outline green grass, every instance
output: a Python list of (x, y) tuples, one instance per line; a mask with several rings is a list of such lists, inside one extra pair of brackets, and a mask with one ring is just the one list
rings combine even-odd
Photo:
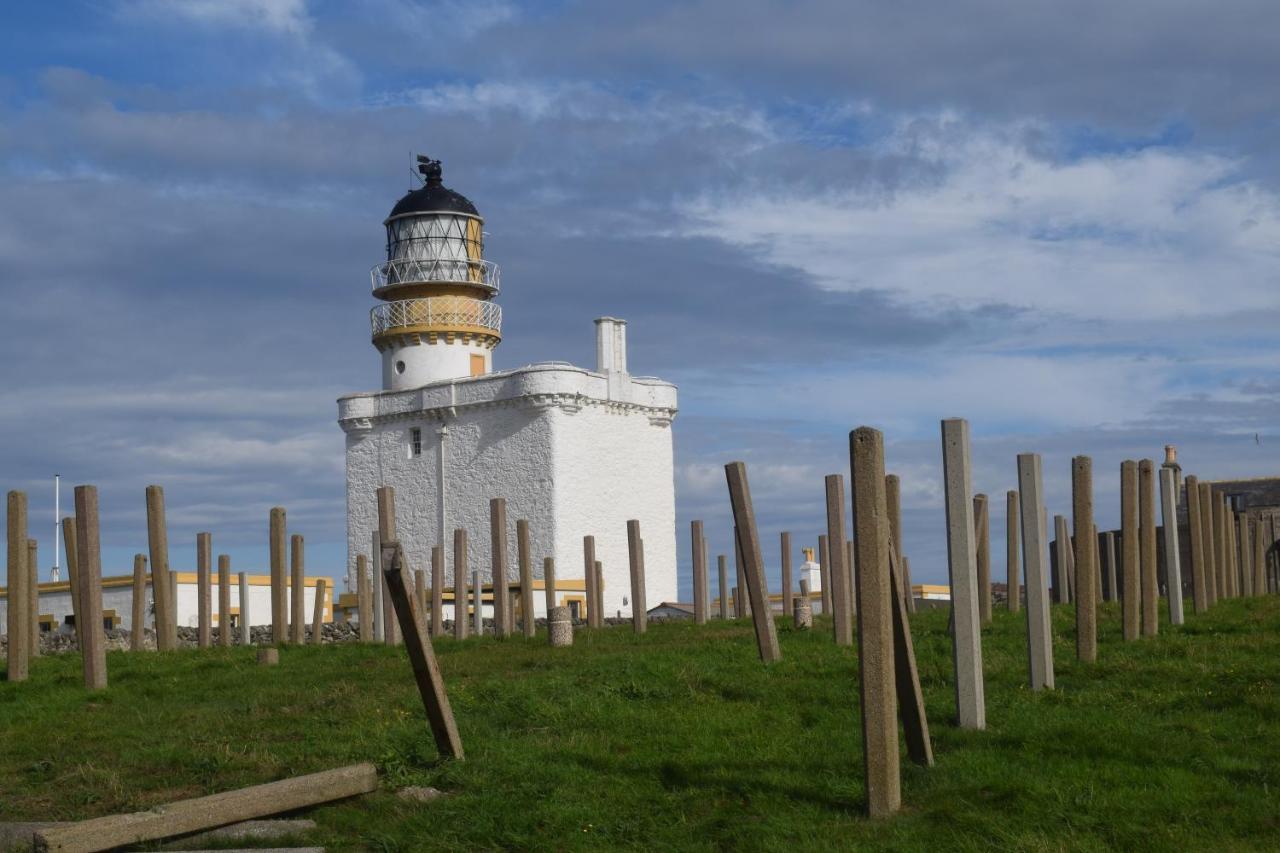
[[(1002, 611), (984, 637), (988, 730), (957, 730), (945, 612), (921, 613), (912, 624), (937, 761), (931, 770), (903, 763), (904, 811), (890, 821), (865, 820), (855, 650), (835, 648), (826, 630), (798, 634), (779, 622), (784, 660), (767, 668), (758, 662), (748, 622), (655, 625), (640, 639), (624, 628), (580, 632), (573, 649), (551, 650), (544, 640), (441, 642), (436, 647), (467, 752), (465, 763), (438, 762), (402, 649), (353, 645), (283, 649), (279, 668), (259, 668), (250, 649), (110, 654), (110, 690), (93, 696), (82, 690), (78, 655), (38, 659), (27, 684), (0, 683), (0, 820), (86, 818), (367, 760), (376, 761), (384, 782), (376, 794), (309, 811), (320, 827), (302, 840), (342, 849), (378, 850), (632, 847), (698, 849), (852, 847), (931, 850), (1276, 849), (1280, 837), (1280, 598), (1228, 601), (1155, 639), (1121, 643), (1117, 607), (1104, 607), (1098, 664), (1075, 664), (1071, 608), (1054, 608), (1058, 690), (1034, 693), (1025, 688), (1025, 622)], [(428, 805), (410, 805), (393, 796), (397, 786), (436, 785), (451, 796)]]

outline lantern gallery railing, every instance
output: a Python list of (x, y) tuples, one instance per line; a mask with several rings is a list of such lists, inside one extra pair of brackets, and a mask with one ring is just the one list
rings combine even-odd
[(398, 258), (374, 266), (370, 271), (373, 292), (397, 285), (432, 282), (471, 284), (486, 288), (493, 293), (498, 293), (500, 276), (498, 265), (486, 260), (403, 258)]
[(372, 333), (374, 337), (401, 329), (428, 331), (473, 331), (500, 335), (502, 314), (501, 307), (495, 303), (459, 296), (440, 296), (390, 302), (378, 305), (371, 310)]

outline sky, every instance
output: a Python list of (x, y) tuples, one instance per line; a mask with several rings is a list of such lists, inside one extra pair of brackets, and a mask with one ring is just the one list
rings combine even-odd
[(126, 574), (145, 543), (144, 487), (165, 486), (173, 567), (194, 567), (196, 531), (209, 530), (236, 570), (265, 571), (269, 507), (286, 506), (291, 532), (305, 534), (311, 573), (341, 575), (345, 556), (343, 435), (336, 423), (336, 397), (379, 387), (380, 361), (368, 338), (369, 270), (384, 250), (381, 220), (409, 186), (413, 153), (442, 159), (446, 184), (470, 197), (486, 218), (486, 255), (502, 267), (504, 339), (494, 358), (499, 370), (552, 359), (594, 365), (593, 317), (613, 314), (629, 321), (630, 370), (677, 383), (681, 410), (673, 425), (681, 598), (691, 597), (688, 521), (705, 518), (712, 553), (732, 551), (724, 463), (747, 462), (770, 578), (778, 582), (778, 531), (792, 530), (797, 549), (825, 530), (823, 475), (849, 472), (848, 431), (865, 424), (884, 430), (888, 469), (902, 476), (905, 547), (916, 583), (947, 579), (939, 420), (959, 416), (971, 422), (974, 490), (992, 495), (993, 577), (1004, 579), (1004, 491), (1016, 487), (1016, 453), (1042, 453), (1049, 512), (1070, 515), (1070, 457), (1092, 456), (1098, 526), (1118, 525), (1118, 465), (1177, 446), (1184, 470), (1208, 479), (1279, 474), (1280, 96), (1280, 5), (1259, 0), (864, 2), (860, 0), (709, 0), (633, 3), (365, 0), (90, 0), (6, 5), (0, 12), (0, 394), (0, 487), (27, 491), (44, 579), (52, 564), (53, 482), (99, 486), (104, 574)]

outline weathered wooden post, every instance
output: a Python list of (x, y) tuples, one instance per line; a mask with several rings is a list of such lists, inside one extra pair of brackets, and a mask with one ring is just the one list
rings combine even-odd
[(211, 586), (212, 553), (211, 544), (211, 534), (206, 532), (197, 533), (196, 541), (197, 561), (197, 641), (198, 648), (209, 648), (211, 644), (211, 623), (212, 619)]
[(38, 555), (38, 541), (34, 539), (27, 539), (28, 601), (29, 653), (32, 658), (40, 656), (39, 594)]
[(1098, 571), (1094, 559), (1095, 551), (1091, 543), (1096, 541), (1093, 519), (1092, 458), (1085, 456), (1077, 456), (1072, 459), (1073, 531), (1079, 547), (1075, 565), (1076, 615), (1076, 641), (1077, 659), (1084, 662), (1095, 662), (1097, 657), (1097, 628), (1096, 624)]
[(454, 586), (454, 636), (456, 640), (466, 640), (468, 635), (467, 614), (468, 576), (467, 531), (460, 528), (454, 530), (454, 562), (453, 566)]
[(1168, 603), (1171, 625), (1184, 625), (1182, 579), (1177, 521), (1177, 495), (1174, 469), (1162, 467), (1160, 471), (1160, 477), (1164, 551), (1166, 564), (1166, 578)]
[(1009, 612), (1016, 613), (1020, 611), (1021, 601), (1021, 591), (1019, 585), (1019, 528), (1020, 524), (1019, 509), (1019, 493), (1015, 489), (1006, 492), (1006, 556), (1007, 598), (1006, 605)]
[(640, 634), (647, 633), (647, 604), (643, 550), (639, 520), (632, 519), (627, 521), (628, 554), (630, 575), (632, 620), (634, 633)]
[(729, 620), (730, 596), (727, 577), (727, 555), (717, 555), (719, 606), (719, 617), (723, 620)]
[(358, 554), (356, 558), (356, 569), (357, 613), (359, 637), (360, 643), (374, 643), (372, 590), (369, 575), (368, 561), (364, 554)]
[(1054, 666), (1047, 577), (1045, 561), (1047, 532), (1044, 526), (1042, 469), (1040, 454), (1025, 453), (1017, 455), (1021, 534), (1025, 584), (1030, 688), (1034, 690), (1054, 687)]
[[(888, 523), (883, 468), (883, 439), (878, 430), (862, 427), (849, 434), (853, 491), (853, 515), (859, 567), (857, 593), (859, 601), (858, 644), (864, 760), (864, 777), (869, 817), (876, 818), (888, 817), (901, 807), (900, 770), (897, 722), (892, 610), (896, 595), (889, 569)], [(834, 542), (843, 543), (843, 534), (838, 539), (828, 531)]]
[(837, 646), (853, 646), (853, 626), (850, 612), (848, 583), (850, 575), (846, 568), (847, 550), (844, 545), (847, 539), (844, 520), (845, 495), (843, 477), (837, 473), (824, 477), (825, 492), (828, 552), (828, 573), (831, 579), (832, 622), (833, 638)]
[(1188, 514), (1188, 524), (1189, 546), (1191, 565), (1193, 606), (1195, 614), (1201, 614), (1208, 609), (1208, 602), (1204, 537), (1201, 515), (1202, 509), (1197, 475), (1189, 475), (1184, 479)]
[(702, 520), (692, 520), (691, 525), (691, 546), (692, 552), (694, 624), (702, 625), (706, 623), (709, 613), (708, 599), (709, 591), (703, 524)]
[(167, 531), (163, 488), (158, 485), (148, 485), (145, 490), (149, 553), (155, 614), (155, 622), (157, 649), (161, 651), (171, 651), (177, 648), (176, 613), (177, 602), (172, 598), (172, 586), (168, 556)]
[(218, 556), (219, 600), (219, 646), (228, 647), (232, 646), (231, 604), (230, 555), (223, 554)]
[(61, 519), (61, 528), (64, 546), (64, 551), (67, 567), (69, 587), (75, 631), (77, 637), (81, 621), (79, 610), (80, 605), (76, 556), (77, 552), (75, 532), (75, 520), (73, 515)]
[(444, 636), (444, 620), (443, 611), (445, 549), (443, 545), (437, 545), (432, 547), (431, 558), (431, 623), (430, 634), (434, 637)]
[(972, 502), (969, 425), (966, 419), (943, 419), (941, 429), (945, 491), (949, 572), (952, 600), (955, 683), (958, 723), (962, 728), (985, 729), (985, 701), (982, 665), (982, 650), (977, 597), (976, 547), (973, 540), (974, 524)]
[(975, 551), (977, 568), (978, 598), (979, 614), (981, 625), (986, 626), (991, 625), (992, 615), (989, 501), (987, 495), (979, 493), (973, 497), (973, 507), (976, 530), (976, 546)]
[(1148, 458), (1139, 461), (1139, 501), (1140, 515), (1139, 540), (1141, 571), (1141, 588), (1142, 608), (1141, 631), (1144, 636), (1157, 636), (1158, 629), (1157, 543), (1154, 462)]
[(769, 603), (764, 567), (745, 464), (741, 462), (731, 462), (725, 466), (728, 487), (736, 532), (737, 548), (742, 554), (747, 590), (760, 657), (766, 663), (779, 660), (781, 656), (776, 634), (776, 630)]
[(302, 645), (305, 640), (305, 545), (303, 535), (293, 534), (290, 538), (290, 588), (289, 592), (290, 614), (290, 639), (293, 644)]
[(1204, 564), (1205, 585), (1207, 606), (1212, 607), (1218, 600), (1217, 569), (1217, 551), (1214, 535), (1212, 490), (1209, 483), (1199, 482), (1196, 487), (1199, 494), (1202, 551)]
[(77, 561), (81, 599), (81, 611), (85, 617), (85, 623), (79, 635), (82, 655), (85, 687), (91, 690), (105, 689), (108, 683), (105, 654), (102, 611), (98, 497), (96, 487), (89, 485), (75, 486), (75, 509), (77, 528)]
[(551, 608), (557, 606), (557, 597), (555, 559), (551, 557), (544, 557), (543, 563), (544, 573), (544, 590), (545, 604), (548, 615)]
[(1122, 595), (1123, 637), (1127, 642), (1138, 638), (1140, 625), (1140, 549), (1138, 480), (1138, 464), (1132, 460), (1125, 460), (1121, 466), (1121, 534), (1123, 586)]
[(819, 546), (818, 550), (820, 573), (820, 601), (821, 611), (824, 616), (830, 616), (832, 611), (831, 575), (830, 570), (829, 542), (827, 534), (820, 534), (818, 541)]
[(794, 597), (792, 561), (792, 545), (790, 532), (782, 532), (780, 538), (781, 560), (783, 614), (789, 614), (793, 612), (794, 602)]
[(239, 572), (237, 577), (239, 597), (239, 622), (241, 645), (250, 646), (252, 642), (251, 628), (250, 589), (247, 572)]
[(285, 566), (287, 543), (286, 514), (284, 507), (272, 507), (269, 516), (269, 548), (271, 591), (271, 608), (272, 644), (282, 644), (287, 641), (286, 634), (287, 617), (285, 584), (286, 580), (286, 570)]
[[(141, 651), (145, 649), (145, 628), (147, 557), (140, 553), (134, 555), (133, 572), (133, 580), (131, 600), (131, 628), (130, 633), (131, 651)], [(76, 595), (73, 590), (72, 596)]]
[(509, 637), (512, 631), (512, 616), (506, 612), (509, 600), (506, 502), (504, 498), (491, 498), (490, 505), (491, 554), (494, 635), (500, 640)]
[(7, 658), (7, 675), (10, 682), (26, 681), (29, 675), (30, 637), (29, 620), (35, 617), (30, 613), (29, 594), (27, 588), (30, 582), (27, 564), (27, 499), (25, 493), (18, 491), (9, 491), (7, 497), (7, 635), (8, 639)]
[(517, 538), (517, 553), (519, 565), (520, 587), (520, 606), (522, 617), (522, 630), (525, 638), (534, 638), (536, 634), (536, 627), (533, 586), (534, 582), (529, 525), (527, 520), (519, 519), (516, 524)]
[[(323, 641), (322, 630), (323, 626), (324, 604), (327, 591), (327, 580), (321, 577), (317, 582), (313, 611), (312, 628), (312, 645), (321, 645)], [(416, 607), (414, 613), (421, 612)]]

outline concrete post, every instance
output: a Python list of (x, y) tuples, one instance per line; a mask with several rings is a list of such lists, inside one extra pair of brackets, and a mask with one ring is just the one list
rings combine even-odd
[(430, 593), (427, 580), (427, 572), (422, 569), (415, 569), (413, 590), (416, 604), (415, 612), (417, 616), (425, 620), (428, 616), (430, 603), (429, 598)]
[[(864, 780), (870, 818), (888, 817), (901, 807), (899, 748), (897, 725), (892, 610), (897, 591), (891, 579), (882, 433), (863, 426), (850, 433), (850, 450), (853, 485), (853, 513), (858, 566), (858, 647), (861, 700), (860, 704), (864, 752)], [(953, 477), (947, 476), (949, 512), (956, 502), (950, 493)], [(977, 608), (971, 597), (974, 624), (965, 627), (977, 631)], [(829, 533), (833, 541), (843, 543), (845, 537)], [(948, 430), (944, 420), (944, 453)], [(971, 596), (976, 577), (968, 586)], [(971, 535), (973, 528), (971, 519), (967, 525)], [(963, 620), (957, 619), (957, 634)], [(963, 502), (968, 505), (968, 488)]]
[(1212, 536), (1214, 548), (1214, 555), (1216, 590), (1218, 597), (1224, 599), (1232, 597), (1232, 592), (1227, 579), (1225, 505), (1221, 494), (1210, 490), (1210, 501), (1212, 509)]
[(832, 605), (829, 550), (828, 538), (826, 534), (819, 534), (819, 541), (820, 591), (820, 601), (821, 613), (825, 616), (830, 616), (832, 612)]
[(242, 645), (247, 646), (252, 643), (251, 627), (250, 590), (247, 572), (238, 572), (239, 600), (239, 625)]
[[(709, 590), (704, 537), (704, 526), (702, 520), (692, 520), (691, 525), (691, 540), (693, 575), (694, 623), (701, 626), (707, 622), (709, 614)], [(788, 565), (784, 555), (784, 566)]]
[(1114, 531), (1107, 531), (1103, 536), (1106, 552), (1106, 564), (1108, 600), (1113, 601), (1119, 599), (1117, 572), (1117, 555)]
[(1251, 529), (1250, 541), (1252, 545), (1252, 565), (1254, 580), (1254, 594), (1260, 596), (1266, 594), (1268, 590), (1266, 576), (1265, 555), (1263, 543), (1263, 533), (1261, 519), (1259, 518)]
[(293, 534), (290, 539), (290, 583), (289, 598), (291, 615), (290, 624), (290, 640), (297, 645), (302, 645), (305, 640), (305, 544), (302, 534)]
[[(831, 579), (832, 623), (833, 637), (837, 646), (853, 646), (853, 627), (849, 604), (848, 573), (846, 565), (847, 551), (844, 544), (847, 540), (844, 519), (845, 496), (843, 478), (839, 473), (825, 476), (825, 495), (827, 519), (828, 565), (828, 574)], [(879, 488), (883, 492), (883, 482)]]
[(321, 645), (323, 640), (322, 630), (323, 626), (324, 604), (327, 591), (327, 580), (321, 577), (317, 582), (313, 611), (312, 626), (312, 645)]
[(989, 506), (988, 495), (978, 494), (973, 497), (973, 507), (976, 529), (976, 543), (975, 556), (977, 565), (978, 603), (980, 622), (984, 627), (990, 625), (992, 620), (990, 535)]
[(511, 616), (506, 611), (509, 600), (506, 503), (504, 498), (491, 498), (490, 503), (490, 511), (492, 587), (494, 634), (498, 639), (505, 639), (511, 635)]
[(1064, 516), (1055, 514), (1054, 519), (1053, 565), (1055, 570), (1053, 582), (1055, 601), (1060, 604), (1070, 602), (1068, 587), (1068, 571), (1067, 544), (1068, 538), (1066, 520)]
[(810, 602), (805, 598), (793, 598), (793, 626), (798, 630), (807, 630), (812, 628), (812, 610)]
[(1203, 527), (1201, 519), (1201, 506), (1198, 479), (1195, 475), (1190, 475), (1185, 478), (1186, 495), (1188, 515), (1188, 527), (1191, 577), (1194, 613), (1199, 614), (1205, 612), (1208, 606), (1207, 584), (1205, 566)]
[(212, 596), (211, 578), (212, 562), (211, 534), (206, 532), (197, 533), (196, 540), (197, 562), (197, 644), (199, 648), (211, 648)]
[[(902, 535), (901, 522), (901, 489), (900, 478), (895, 474), (887, 474), (885, 480), (885, 491), (888, 517), (890, 548), (894, 555), (897, 567), (901, 567), (904, 553), (901, 539)], [(900, 586), (895, 592), (906, 601), (909, 592), (901, 586), (904, 582), (904, 578), (898, 577), (896, 581)], [(851, 567), (857, 561), (850, 561)], [(856, 583), (854, 596), (856, 600)]]
[(1158, 614), (1159, 596), (1157, 576), (1157, 548), (1154, 462), (1148, 458), (1139, 463), (1140, 544), (1142, 616), (1141, 627), (1143, 636), (1156, 636), (1158, 632)]
[(554, 557), (544, 557), (543, 563), (544, 573), (544, 587), (545, 605), (548, 615), (552, 607), (557, 606), (556, 573)]
[(454, 587), (454, 636), (456, 640), (466, 640), (468, 635), (467, 614), (468, 575), (467, 534), (465, 529), (454, 529), (454, 560), (453, 565)]
[(1125, 460), (1121, 466), (1121, 536), (1123, 588), (1122, 592), (1123, 638), (1127, 641), (1138, 639), (1140, 623), (1140, 536), (1139, 527), (1138, 464), (1131, 460)]
[(1017, 456), (1022, 551), (1027, 604), (1026, 608), (1030, 688), (1034, 690), (1054, 688), (1054, 669), (1047, 570), (1045, 558), (1047, 551), (1047, 532), (1044, 525), (1042, 468), (1040, 454), (1024, 453)]
[(1101, 567), (1100, 538), (1097, 531), (1096, 522), (1095, 523), (1089, 540), (1093, 553), (1093, 561), (1095, 568), (1095, 607), (1101, 604), (1102, 599), (1101, 584), (1102, 586)]
[(907, 555), (902, 557), (902, 569), (904, 592), (906, 598), (907, 610), (908, 614), (914, 614), (916, 610), (913, 585), (911, 580), (910, 559)]
[(281, 644), (286, 642), (287, 613), (286, 604), (286, 569), (285, 564), (287, 549), (286, 513), (284, 507), (273, 507), (269, 514), (269, 556), (270, 562), (272, 643)]
[(1214, 534), (1212, 489), (1209, 483), (1197, 483), (1197, 490), (1199, 494), (1202, 551), (1203, 557), (1207, 608), (1217, 603), (1219, 591), (1217, 581), (1217, 552)]
[(263, 666), (274, 666), (279, 664), (279, 652), (277, 648), (272, 647), (270, 648), (258, 648), (256, 656), (258, 665)]
[(1184, 625), (1182, 578), (1177, 520), (1177, 506), (1176, 473), (1172, 468), (1162, 467), (1160, 473), (1160, 484), (1164, 551), (1166, 564), (1167, 593), (1170, 621), (1174, 625)]
[(218, 556), (219, 624), (219, 646), (228, 647), (232, 646), (230, 571), (230, 556), (224, 554)]
[(7, 619), (6, 630), (8, 639), (7, 658), (7, 675), (10, 682), (26, 681), (29, 675), (30, 637), (29, 619), (31, 619), (28, 590), (29, 580), (27, 542), (27, 501), (25, 493), (18, 491), (9, 491), (7, 497)]
[(444, 591), (444, 572), (445, 554), (443, 545), (436, 545), (432, 547), (431, 558), (431, 621), (430, 636), (435, 637), (444, 636), (443, 595)]
[(1019, 565), (1019, 494), (1015, 489), (1006, 492), (1006, 567), (1007, 609), (1013, 613), (1020, 612), (1021, 600)]
[(1076, 641), (1077, 659), (1084, 662), (1095, 662), (1097, 655), (1097, 639), (1096, 610), (1098, 574), (1092, 544), (1096, 539), (1093, 521), (1093, 495), (1091, 457), (1077, 456), (1072, 459), (1073, 507), (1073, 529), (1076, 540), (1080, 545), (1075, 564), (1076, 612)]
[(176, 617), (176, 602), (172, 598), (171, 575), (168, 558), (167, 533), (163, 487), (156, 485), (148, 485), (145, 490), (148, 539), (154, 606), (157, 649), (161, 651), (171, 651), (177, 648)]
[[(846, 586), (849, 596), (847, 605), (849, 609), (851, 621), (856, 622), (857, 615), (856, 598), (856, 560), (853, 540), (846, 540), (845, 557), (846, 574), (847, 574)], [(901, 583), (900, 579), (895, 579), (895, 595)]]
[(735, 585), (732, 589), (732, 596), (734, 618), (740, 618), (743, 611), (742, 587)]
[(1241, 585), (1242, 592), (1245, 596), (1252, 597), (1256, 594), (1252, 561), (1253, 552), (1251, 544), (1248, 517), (1245, 512), (1236, 512), (1235, 517), (1237, 540), (1238, 561), (1240, 565)]
[(729, 591), (727, 577), (727, 556), (722, 554), (717, 556), (718, 572), (719, 612), (721, 620), (727, 620), (730, 618), (729, 609)]
[(642, 634), (647, 632), (647, 608), (644, 560), (639, 521), (634, 519), (627, 522), (628, 551), (631, 587), (631, 602), (633, 629), (635, 633)]
[(77, 529), (77, 564), (80, 577), (81, 611), (86, 618), (80, 636), (85, 688), (92, 690), (106, 689), (108, 683), (105, 654), (102, 611), (98, 497), (96, 487), (89, 485), (75, 486), (75, 509)]
[(809, 582), (807, 579), (802, 579), (799, 584), (801, 597), (807, 602), (811, 602), (811, 592)]
[(385, 644), (386, 640), (386, 607), (385, 584), (382, 579), (381, 560), (381, 538), (378, 530), (371, 530), (371, 552), (370, 579), (373, 595), (373, 627), (374, 643)]
[(791, 532), (782, 532), (780, 537), (783, 613), (792, 613), (794, 605), (794, 586), (792, 560)]
[(945, 419), (941, 425), (947, 531), (948, 561), (953, 617), (953, 659), (958, 723), (962, 728), (985, 729), (985, 702), (982, 663), (982, 652), (978, 606), (977, 574), (970, 463), (969, 423), (963, 419)]
[(79, 610), (80, 605), (78, 587), (78, 574), (76, 562), (76, 555), (77, 551), (75, 533), (75, 520), (72, 515), (61, 519), (61, 526), (73, 616), (77, 639), (81, 620)]
[(133, 583), (131, 601), (131, 625), (130, 638), (132, 651), (141, 651), (145, 649), (145, 625), (147, 574), (147, 557), (140, 553), (134, 555), (133, 574)]
[(890, 574), (895, 593), (892, 609), (895, 681), (899, 716), (902, 721), (907, 752), (911, 760), (921, 766), (930, 767), (934, 762), (928, 727), (927, 717), (906, 607), (901, 597), (896, 595), (896, 590), (901, 584), (896, 554), (890, 549), (889, 556)]
[(738, 529), (735, 525), (734, 534), (735, 549), (734, 553), (735, 561), (735, 572), (738, 590), (742, 591), (741, 608), (735, 611), (735, 617), (740, 618), (744, 616), (749, 617), (753, 614), (750, 598), (746, 593), (746, 582), (743, 557)]
[(604, 584), (602, 564), (601, 560), (595, 560), (595, 588), (597, 600), (595, 609), (599, 615), (599, 619), (600, 627), (603, 627), (605, 615), (603, 600), (604, 592)]
[[(175, 631), (176, 633), (177, 609), (179, 599), (178, 584), (178, 573), (175, 571), (169, 571), (169, 600), (174, 603)], [(176, 643), (176, 635), (175, 637), (175, 645)]]
[[(356, 556), (357, 606), (357, 612), (359, 635), (360, 642), (369, 643), (374, 642), (373, 623), (373, 610), (372, 593), (367, 558), (363, 553)], [(244, 605), (242, 600), (242, 615)]]
[(536, 636), (536, 629), (533, 584), (534, 584), (529, 526), (528, 521), (520, 518), (516, 523), (517, 537), (517, 551), (520, 579), (520, 606), (522, 617), (522, 628), (524, 636), (531, 639)]
[(548, 632), (550, 645), (556, 648), (573, 646), (573, 625), (570, 613), (570, 608), (566, 606), (553, 606), (548, 611)]
[(474, 634), (478, 637), (483, 637), (484, 633), (483, 619), (482, 584), (480, 570), (477, 566), (473, 571), (472, 586), (472, 615)]
[(40, 656), (39, 594), (39, 576), (38, 541), (34, 539), (27, 539), (28, 596), (29, 618), (28, 622), (29, 632), (29, 651), (32, 658)]
[(760, 658), (765, 664), (782, 659), (774, 621), (770, 607), (762, 554), (745, 464), (741, 462), (731, 462), (725, 466), (727, 482), (736, 531), (737, 549), (741, 552), (747, 591)]
[(1239, 557), (1237, 528), (1235, 522), (1235, 513), (1225, 493), (1223, 497), (1224, 511), (1224, 524), (1226, 529), (1227, 563), (1229, 582), (1229, 586), (1233, 597), (1237, 598), (1243, 596), (1243, 583), (1241, 577), (1241, 566)]
[(597, 613), (595, 584), (597, 579), (594, 572), (595, 556), (595, 543), (594, 536), (587, 535), (583, 537), (583, 570), (585, 583), (587, 611), (586, 618), (587, 626), (591, 628), (601, 627), (602, 621), (598, 624), (597, 619), (603, 615)]

